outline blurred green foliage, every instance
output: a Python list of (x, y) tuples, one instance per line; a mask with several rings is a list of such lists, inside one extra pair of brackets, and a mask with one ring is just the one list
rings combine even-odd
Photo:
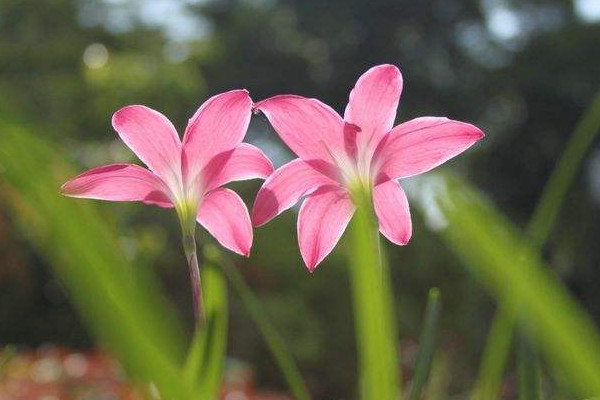
[(502, 306), (511, 309), (511, 313), (518, 315), (523, 319), (525, 328), (544, 350), (555, 371), (567, 375), (565, 381), (572, 385), (569, 389), (576, 390), (580, 396), (588, 396), (600, 392), (600, 378), (597, 373), (600, 366), (600, 335), (592, 321), (568, 293), (548, 267), (543, 264), (534, 246), (513, 227), (488, 201), (461, 179), (439, 174), (423, 179), (422, 191), (432, 191), (426, 196), (433, 196), (447, 225), (441, 228), (441, 234), (456, 254), (463, 260), (465, 264), (490, 290)]
[(157, 283), (149, 270), (134, 271), (120, 249), (107, 223), (100, 216), (92, 204), (75, 204), (56, 190), (67, 167), (54, 150), (38, 139), (33, 138), (24, 128), (3, 123), (0, 144), (0, 165), (3, 170), (3, 201), (14, 216), (16, 225), (47, 258), (56, 274), (66, 284), (73, 301), (92, 330), (110, 350), (116, 353), (132, 377), (140, 379), (142, 383), (154, 382), (161, 394), (169, 398), (185, 400), (191, 398), (191, 387), (185, 384), (178, 371), (182, 356), (181, 330)]

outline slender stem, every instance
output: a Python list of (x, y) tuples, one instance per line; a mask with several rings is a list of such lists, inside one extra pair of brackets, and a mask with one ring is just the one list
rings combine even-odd
[(193, 231), (191, 232), (184, 232), (182, 239), (184, 251), (188, 262), (189, 273), (192, 287), (194, 310), (194, 314), (196, 326), (201, 326), (205, 321), (205, 316), (203, 308), (203, 300), (201, 280), (197, 256), (197, 247)]
[(391, 291), (389, 271), (385, 262), (379, 262), (386, 259), (379, 254), (378, 231), (370, 193), (365, 190), (359, 190), (352, 197), (358, 209), (349, 227), (350, 244), (348, 248), (351, 281), (353, 293), (359, 364), (360, 386), (361, 398), (365, 400), (378, 399), (398, 399), (400, 395), (400, 376), (395, 321), (393, 309), (393, 296)]

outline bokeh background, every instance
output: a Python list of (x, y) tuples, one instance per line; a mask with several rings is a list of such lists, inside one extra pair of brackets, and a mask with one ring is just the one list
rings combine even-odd
[[(124, 104), (145, 104), (167, 114), (181, 131), (197, 107), (210, 95), (234, 88), (247, 88), (255, 101), (280, 93), (294, 93), (321, 99), (341, 112), (356, 78), (371, 65), (390, 62), (401, 67), (405, 82), (397, 122), (424, 115), (442, 115), (476, 124), (486, 132), (486, 139), (447, 166), (482, 189), (516, 224), (524, 227), (551, 171), (577, 121), (600, 86), (600, 2), (596, 0), (297, 0), (0, 0), (0, 136), (3, 122), (15, 123), (52, 142), (78, 170), (111, 162), (135, 160), (133, 154), (118, 140), (110, 125), (110, 115)], [(356, 387), (354, 338), (351, 303), (342, 249), (338, 248), (311, 276), (303, 266), (296, 243), (294, 209), (257, 230), (251, 258), (232, 257), (269, 312), (297, 360), (315, 398), (351, 398)], [(440, 287), (443, 298), (441, 351), (450, 371), (449, 393), (462, 394), (472, 385), (495, 306), (491, 298), (445, 246), (414, 207), (414, 237), (407, 247), (386, 246), (392, 268), (406, 371), (410, 372), (429, 287)], [(0, 194), (0, 345), (14, 344), (23, 350), (51, 344), (78, 350), (95, 349), (95, 343), (44, 258), (29, 243), (3, 205)], [(600, 319), (600, 212), (600, 149), (596, 142), (568, 197), (543, 255), (596, 320)], [(97, 203), (99, 210), (118, 230), (119, 243), (137, 267), (154, 269), (191, 332), (191, 296), (175, 213), (147, 205)], [(267, 348), (239, 299), (232, 293), (228, 355), (251, 366), (258, 386), (285, 390), (285, 384)], [(292, 158), (263, 117), (256, 116), (246, 140), (263, 148), (278, 166)], [(235, 184), (249, 206), (261, 182)], [(202, 231), (201, 240), (212, 240)]]

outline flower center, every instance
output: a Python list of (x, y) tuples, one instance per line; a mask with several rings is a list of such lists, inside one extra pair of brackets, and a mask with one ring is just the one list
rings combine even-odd
[(184, 233), (193, 234), (195, 228), (197, 211), (202, 198), (202, 182), (198, 177), (188, 181), (184, 178), (171, 189), (172, 197), (172, 201), (180, 221), (181, 227)]
[(339, 152), (335, 152), (324, 143), (323, 143), (339, 171), (342, 183), (348, 188), (356, 188), (359, 186), (370, 191), (373, 181), (371, 176), (370, 159), (368, 152), (363, 148), (359, 146), (356, 150), (356, 154), (351, 155), (346, 152), (341, 153)]

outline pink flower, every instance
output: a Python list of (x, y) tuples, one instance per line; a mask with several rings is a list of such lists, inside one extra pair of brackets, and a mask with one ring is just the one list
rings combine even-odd
[(247, 208), (239, 196), (234, 191), (221, 187), (229, 182), (257, 178), (266, 178), (273, 170), (272, 164), (262, 151), (249, 144), (241, 143), (246, 133), (251, 116), (252, 102), (246, 90), (234, 90), (212, 97), (203, 104), (189, 121), (182, 143), (172, 123), (162, 114), (145, 106), (137, 105), (126, 106), (115, 113), (112, 119), (113, 126), (127, 146), (147, 165), (148, 169), (132, 164), (114, 164), (91, 169), (62, 185), (62, 191), (66, 196), (114, 201), (139, 201), (164, 207), (175, 207), (184, 230), (193, 231), (196, 221), (205, 227), (224, 247), (248, 257), (253, 239), (252, 228)]
[(257, 195), (252, 214), (254, 226), (262, 225), (298, 202), (303, 196), (307, 197), (300, 209), (297, 226), (299, 245), (303, 260), (311, 272), (332, 250), (341, 237), (355, 210), (349, 192), (359, 186), (371, 192), (380, 232), (394, 244), (407, 245), (412, 233), (412, 225), (407, 197), (397, 180), (426, 172), (464, 151), (484, 136), (483, 132), (473, 125), (440, 117), (427, 117), (417, 118), (393, 127), (403, 83), (399, 69), (392, 65), (381, 65), (372, 68), (360, 77), (351, 93), (343, 118), (328, 106), (317, 100), (290, 95), (280, 95), (259, 102), (254, 108), (263, 112), (286, 145), (299, 157), (278, 169), (267, 179)]

